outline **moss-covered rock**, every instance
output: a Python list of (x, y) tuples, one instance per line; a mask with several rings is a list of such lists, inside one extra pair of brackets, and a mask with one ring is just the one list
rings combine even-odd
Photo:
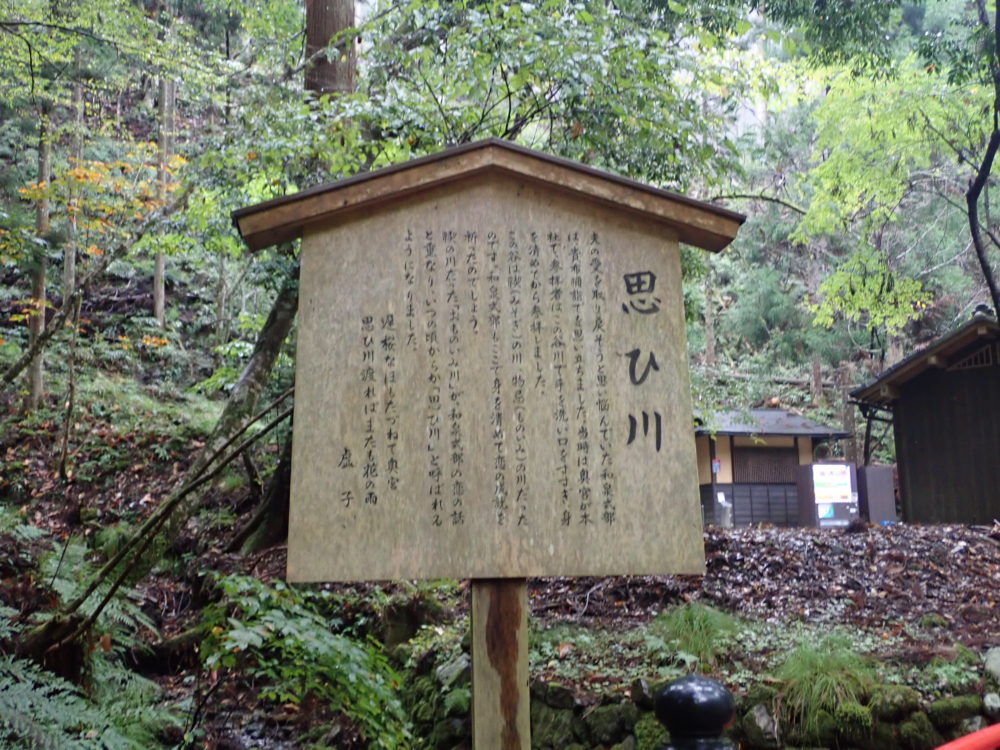
[(983, 710), (987, 717), (994, 721), (1000, 721), (1000, 694), (993, 692), (988, 692), (983, 697)]
[(766, 706), (770, 711), (779, 692), (779, 690), (773, 686), (762, 683), (758, 683), (749, 688), (743, 700), (739, 701), (744, 710), (749, 710), (758, 704)]
[(534, 750), (555, 750), (559, 748), (565, 748), (573, 739), (579, 739), (578, 718), (573, 710), (554, 708), (541, 701), (536, 700), (531, 703), (530, 719), (531, 723), (531, 745)]
[(940, 613), (935, 612), (931, 612), (921, 616), (918, 622), (921, 627), (929, 629), (941, 627), (947, 627), (949, 623)]
[(535, 679), (530, 686), (530, 693), (533, 699), (538, 700), (554, 708), (573, 709), (577, 702), (573, 691), (567, 687), (559, 683)]
[(633, 735), (636, 741), (636, 750), (659, 750), (669, 739), (669, 735), (666, 729), (652, 713), (643, 713), (636, 722), (633, 728)]
[(418, 592), (411, 596), (400, 595), (393, 598), (386, 604), (382, 614), (382, 639), (384, 644), (390, 648), (410, 640), (423, 625), (431, 624), (440, 620), (444, 610), (443, 605), (433, 597)]
[(935, 728), (930, 719), (925, 712), (920, 711), (913, 714), (905, 721), (899, 725), (898, 734), (900, 743), (905, 750), (931, 750), (944, 742), (943, 737)]
[(993, 647), (988, 650), (984, 656), (984, 668), (987, 675), (995, 684), (1000, 684), (1000, 647)]
[(921, 707), (921, 695), (915, 690), (906, 686), (894, 685), (884, 685), (876, 688), (869, 704), (873, 715), (877, 721), (888, 722), (894, 722), (903, 719)]
[(436, 750), (451, 750), (470, 738), (471, 728), (468, 721), (458, 718), (449, 718), (438, 721), (434, 726), (427, 738), (427, 746)]
[(926, 712), (933, 725), (940, 730), (946, 731), (955, 727), (963, 720), (978, 715), (982, 708), (982, 701), (978, 696), (968, 695), (949, 698), (945, 698), (934, 701), (927, 706)]
[(630, 696), (635, 704), (641, 709), (647, 711), (653, 710), (655, 699), (655, 694), (648, 680), (644, 678), (639, 678), (634, 680), (630, 687)]
[(449, 689), (457, 685), (466, 684), (471, 684), (471, 669), (472, 665), (470, 654), (460, 653), (452, 659), (438, 666), (434, 673), (442, 689)]
[(876, 722), (868, 736), (859, 740), (858, 745), (865, 750), (902, 750), (897, 725), (891, 723), (885, 722), (880, 723)]
[(874, 723), (873, 715), (870, 708), (854, 701), (848, 701), (838, 705), (835, 710), (833, 716), (838, 729), (839, 736), (846, 742), (842, 744), (857, 745), (864, 741), (871, 733)]
[(611, 746), (610, 750), (636, 750), (636, 741), (633, 735), (629, 735), (621, 742)]
[(441, 693), (435, 679), (429, 675), (424, 675), (413, 680), (411, 688), (403, 698), (409, 708), (411, 717), (419, 724), (433, 724), (437, 718), (441, 707)]
[(771, 713), (770, 708), (762, 703), (758, 703), (745, 712), (741, 720), (740, 725), (748, 747), (761, 750), (780, 747), (777, 735), (778, 731), (777, 724)]
[(989, 724), (985, 717), (977, 715), (962, 720), (957, 727), (952, 730), (948, 737), (950, 739), (957, 739), (966, 735), (974, 733), (986, 728)]
[(837, 722), (827, 710), (817, 710), (810, 721), (786, 727), (786, 736), (789, 743), (799, 747), (834, 747), (838, 730)]
[(595, 743), (603, 745), (610, 745), (623, 740), (631, 733), (638, 719), (638, 708), (631, 702), (620, 703), (598, 706), (585, 715), (585, 723), (592, 739)]

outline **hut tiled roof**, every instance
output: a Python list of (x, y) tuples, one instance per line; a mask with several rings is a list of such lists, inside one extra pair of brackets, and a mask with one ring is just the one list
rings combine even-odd
[[(931, 368), (937, 368), (951, 366), (955, 357), (978, 343), (986, 344), (992, 341), (1000, 341), (1000, 324), (990, 315), (977, 313), (970, 321), (946, 334), (925, 348), (912, 354), (886, 370), (876, 379), (852, 391), (850, 396), (860, 403), (887, 407), (899, 397), (899, 387)], [(1000, 347), (993, 355), (1000, 358)]]
[(758, 435), (810, 437), (819, 440), (830, 440), (845, 439), (851, 437), (850, 433), (823, 426), (805, 417), (785, 410), (769, 408), (744, 411), (737, 410), (714, 412), (704, 419), (699, 419), (695, 434), (707, 434), (749, 436)]

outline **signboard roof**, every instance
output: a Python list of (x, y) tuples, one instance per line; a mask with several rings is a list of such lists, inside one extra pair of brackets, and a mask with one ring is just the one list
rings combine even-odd
[(378, 205), (478, 175), (504, 173), (528, 180), (545, 188), (567, 193), (645, 218), (673, 229), (681, 242), (712, 251), (722, 250), (733, 238), (746, 217), (741, 214), (571, 161), (532, 150), (501, 139), (492, 138), (458, 146), (415, 160), (320, 186), (242, 209), (233, 213), (233, 222), (252, 251), (301, 237), (304, 227), (330, 221), (357, 210), (373, 210)]

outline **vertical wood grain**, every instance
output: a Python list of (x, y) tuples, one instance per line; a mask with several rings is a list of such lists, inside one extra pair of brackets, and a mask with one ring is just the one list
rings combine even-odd
[(527, 581), (522, 578), (507, 579), (472, 579), (472, 621), (473, 699), (472, 714), (474, 750), (530, 750), (530, 736), (528, 670)]

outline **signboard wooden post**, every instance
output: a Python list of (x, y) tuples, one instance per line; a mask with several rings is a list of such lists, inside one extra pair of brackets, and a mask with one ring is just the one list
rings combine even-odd
[(527, 747), (526, 577), (701, 572), (703, 557), (682, 303), (678, 240), (716, 251), (733, 239), (743, 216), (499, 141), (488, 140), (239, 211), (233, 217), (251, 249), (302, 236), (302, 250), (288, 569), (291, 582), (448, 577), (473, 578), (474, 720), (477, 747)]

